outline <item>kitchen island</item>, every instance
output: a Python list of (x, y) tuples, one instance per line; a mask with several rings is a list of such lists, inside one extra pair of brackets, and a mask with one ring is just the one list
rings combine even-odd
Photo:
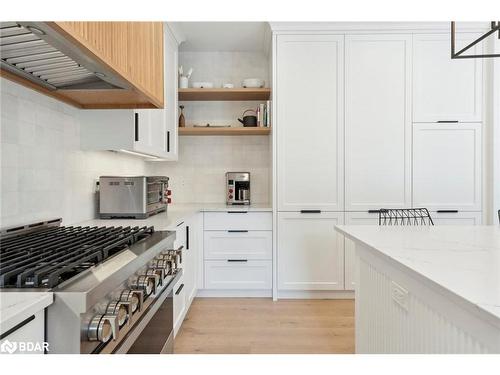
[(355, 242), (356, 261), (355, 318), (357, 353), (500, 353), (500, 226), (385, 227), (371, 226), (336, 226), (336, 230)]

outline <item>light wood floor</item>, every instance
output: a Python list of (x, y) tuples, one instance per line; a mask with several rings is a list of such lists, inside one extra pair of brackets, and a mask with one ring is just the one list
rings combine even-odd
[(266, 298), (195, 298), (178, 335), (175, 340), (175, 353), (215, 353), (224, 354), (247, 353), (354, 353), (354, 300), (280, 300), (276, 302)]

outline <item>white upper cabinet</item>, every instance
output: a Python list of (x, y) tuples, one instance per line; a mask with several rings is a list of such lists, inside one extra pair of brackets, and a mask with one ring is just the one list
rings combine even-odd
[(278, 212), (278, 251), (277, 255), (278, 263), (278, 289), (283, 290), (342, 290), (344, 286), (344, 240), (342, 235), (337, 232), (334, 227), (343, 223), (343, 213), (325, 212), (314, 214), (303, 214), (295, 212)]
[[(414, 34), (413, 73), (414, 102), (413, 107), (413, 122), (436, 122), (440, 121), (449, 122), (480, 122), (482, 118), (482, 65), (483, 59), (451, 59), (451, 37), (449, 32), (440, 34)], [(456, 43), (457, 51), (475, 39), (475, 35), (470, 33), (457, 33)], [(482, 54), (482, 48), (479, 44), (466, 53), (475, 54)]]
[(164, 89), (165, 109), (111, 110), (83, 110), (79, 112), (81, 124), (81, 145), (84, 150), (122, 150), (136, 152), (166, 160), (177, 160), (177, 135), (177, 72), (178, 46), (177, 42), (170, 33), (169, 28), (165, 26), (164, 49)]
[(345, 105), (345, 183), (346, 211), (365, 211), (369, 209), (411, 207), (411, 35), (395, 35), (354, 35), (346, 36), (345, 63), (346, 76)]
[(277, 39), (276, 66), (276, 84), (275, 95), (276, 105), (278, 207), (278, 211), (296, 211), (307, 209), (330, 211), (339, 211), (344, 209), (343, 200), (343, 128), (344, 36), (332, 35), (279, 35)]
[(465, 123), (463, 124), (415, 124), (413, 134), (413, 206), (418, 207), (425, 207), (431, 210), (448, 210), (481, 211), (481, 124)]

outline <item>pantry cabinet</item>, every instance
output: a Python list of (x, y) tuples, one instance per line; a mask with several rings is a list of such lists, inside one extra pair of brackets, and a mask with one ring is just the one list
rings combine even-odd
[(277, 255), (278, 267), (277, 281), (278, 290), (311, 291), (338, 290), (344, 290), (344, 241), (343, 236), (337, 233), (334, 226), (344, 224), (343, 213), (324, 212), (316, 214), (307, 214), (295, 212), (279, 212), (277, 225), (278, 235), (278, 248)]
[(114, 110), (92, 110), (82, 111), (78, 113), (81, 125), (81, 144), (83, 150), (114, 150), (119, 151), (123, 150), (150, 156), (149, 160), (177, 160), (178, 151), (177, 100), (177, 63), (178, 45), (167, 27), (165, 33), (164, 78), (165, 97), (168, 104), (164, 109)]
[(276, 101), (276, 120), (279, 124), (277, 142), (277, 157), (278, 211), (298, 211), (304, 209), (317, 209), (327, 211), (343, 211), (343, 115), (344, 36), (340, 35), (279, 35), (277, 40), (275, 101)]
[(414, 124), (413, 129), (413, 207), (427, 207), (430, 211), (443, 210), (481, 211), (481, 181), (482, 175), (481, 124), (469, 123), (461, 124)]
[(411, 206), (411, 35), (370, 35), (346, 35), (345, 78), (345, 210), (350, 211), (361, 211), (382, 208), (398, 208)]
[[(480, 122), (482, 118), (482, 98), (483, 92), (482, 83), (483, 79), (482, 72), (483, 59), (451, 59), (450, 54), (451, 37), (449, 32), (438, 34), (417, 34), (413, 36), (413, 122), (438, 122), (442, 121), (463, 122)], [(470, 33), (457, 33), (456, 42), (458, 50), (475, 39), (477, 35)], [(470, 50), (469, 54), (482, 54), (482, 44), (479, 43)]]

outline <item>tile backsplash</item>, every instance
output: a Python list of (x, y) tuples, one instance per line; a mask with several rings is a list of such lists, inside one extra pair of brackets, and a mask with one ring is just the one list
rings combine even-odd
[(80, 150), (79, 124), (75, 115), (77, 109), (28, 89), (2, 78), (0, 82), (1, 96), (1, 144), (1, 200), (0, 205), (1, 218), (0, 227), (15, 225), (49, 218), (62, 217), (65, 224), (72, 224), (95, 217), (95, 182), (100, 175), (110, 174), (141, 175), (146, 173), (146, 163), (140, 158), (107, 151), (93, 152)]
[(170, 177), (170, 184), (173, 194), (173, 203), (225, 203), (225, 173), (229, 171), (251, 172), (251, 202), (256, 203), (269, 203), (270, 191), (269, 180), (271, 155), (270, 154), (270, 138), (266, 136), (185, 136), (179, 138), (179, 160), (175, 162), (154, 162), (148, 163), (148, 170), (151, 175), (166, 175)]

